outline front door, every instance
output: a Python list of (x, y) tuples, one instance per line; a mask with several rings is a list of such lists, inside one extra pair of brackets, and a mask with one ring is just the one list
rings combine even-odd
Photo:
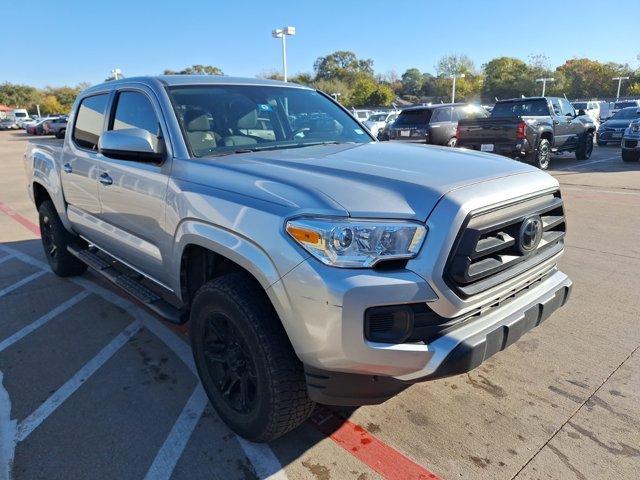
[[(111, 231), (100, 246), (113, 255), (162, 283), (167, 281), (164, 265), (163, 253), (167, 250), (162, 247), (171, 243), (171, 236), (164, 232), (165, 199), (171, 164), (171, 155), (167, 154), (166, 159), (159, 164), (129, 160), (124, 160), (102, 157), (100, 163), (99, 194), (101, 205), (100, 219)], [(113, 130), (136, 128), (144, 129), (156, 136), (166, 138), (160, 125), (161, 111), (152, 92), (142, 87), (117, 91), (112, 108), (113, 112), (108, 129)]]
[(569, 144), (571, 136), (571, 118), (566, 116), (561, 103), (560, 98), (551, 98), (552, 112), (552, 117), (554, 128), (554, 143), (553, 147), (560, 149), (566, 148)]
[(73, 129), (63, 152), (61, 171), (61, 180), (65, 199), (68, 204), (68, 217), (77, 232), (92, 239), (96, 231), (95, 216), (99, 214), (101, 209), (98, 193), (99, 159), (102, 155), (98, 153), (98, 141), (104, 127), (106, 109), (110, 94), (103, 93), (84, 98), (78, 108), (73, 123)]

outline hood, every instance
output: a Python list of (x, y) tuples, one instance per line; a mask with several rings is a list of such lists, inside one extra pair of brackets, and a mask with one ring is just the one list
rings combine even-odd
[(602, 127), (611, 128), (622, 129), (626, 128), (632, 123), (633, 119), (622, 119), (618, 120), (608, 120), (601, 125), (601, 129)]
[(249, 153), (201, 159), (194, 162), (179, 162), (172, 173), (179, 178), (212, 187), (222, 184), (231, 191), (291, 207), (297, 213), (305, 211), (333, 211), (337, 214), (348, 214), (354, 217), (400, 218), (425, 220), (440, 198), (450, 190), (502, 177), (539, 171), (532, 167), (503, 157), (460, 149), (388, 142), (374, 142), (365, 144), (328, 145)]

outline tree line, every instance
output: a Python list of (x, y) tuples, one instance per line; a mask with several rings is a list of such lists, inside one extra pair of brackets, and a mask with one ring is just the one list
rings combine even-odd
[[(460, 54), (446, 55), (439, 60), (433, 73), (410, 67), (402, 75), (394, 71), (375, 73), (373, 60), (358, 58), (354, 52), (340, 50), (318, 58), (314, 63), (313, 72), (294, 75), (289, 81), (310, 86), (332, 95), (347, 107), (382, 107), (394, 104), (449, 101), (451, 97), (452, 74), (457, 76), (456, 101), (491, 103), (498, 99), (541, 94), (541, 85), (535, 81), (539, 78), (555, 78), (547, 86), (547, 95), (586, 99), (609, 98), (616, 96), (617, 84), (612, 78), (622, 76), (631, 78), (622, 84), (621, 96), (640, 96), (640, 68), (634, 69), (628, 65), (582, 58), (571, 59), (554, 68), (549, 67), (548, 57), (541, 55), (532, 55), (526, 60), (504, 56), (495, 58), (478, 68), (470, 57)], [(40, 105), (40, 111), (43, 115), (69, 112), (77, 94), (90, 84), (84, 83), (74, 86), (36, 88), (32, 86), (7, 83), (0, 84), (0, 104), (28, 109), (30, 113), (36, 113), (36, 105)], [(187, 74), (225, 75), (221, 68), (209, 65), (194, 65), (180, 71), (164, 70), (164, 75)], [(259, 77), (263, 78), (282, 79), (279, 72), (263, 72)]]

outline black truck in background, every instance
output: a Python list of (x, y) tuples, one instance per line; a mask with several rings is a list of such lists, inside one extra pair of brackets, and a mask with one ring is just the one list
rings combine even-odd
[(592, 119), (581, 110), (576, 112), (570, 102), (563, 98), (553, 97), (530, 97), (498, 101), (488, 118), (470, 118), (459, 121), (456, 132), (457, 146), (460, 147), (494, 153), (528, 162), (544, 170), (548, 168), (552, 152), (573, 151), (578, 160), (589, 159), (592, 153), (596, 127)]

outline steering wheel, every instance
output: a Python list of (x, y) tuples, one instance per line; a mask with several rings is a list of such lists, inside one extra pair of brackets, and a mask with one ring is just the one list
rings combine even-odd
[(304, 133), (309, 132), (310, 132), (311, 129), (308, 127), (304, 127), (294, 130), (293, 134), (293, 138), (296, 139), (301, 139), (305, 137)]

